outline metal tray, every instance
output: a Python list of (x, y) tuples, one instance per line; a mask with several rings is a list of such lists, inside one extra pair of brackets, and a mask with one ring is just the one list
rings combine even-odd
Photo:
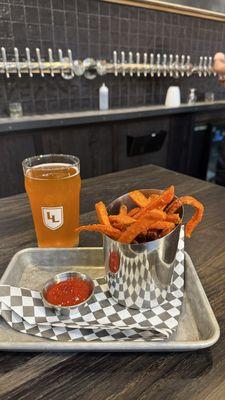
[[(12, 329), (0, 318), (0, 350), (23, 351), (130, 351), (190, 351), (210, 347), (218, 340), (220, 333), (218, 324), (192, 262), (188, 254), (185, 253), (185, 292), (183, 306), (178, 329), (168, 341), (154, 342), (145, 341), (141, 342), (120, 342), (122, 341), (114, 342), (57, 342), (23, 334)], [(7, 284), (26, 287), (40, 290), (45, 281), (57, 273), (70, 270), (74, 270), (87, 273), (94, 278), (104, 275), (103, 258), (103, 248), (95, 248), (57, 249), (46, 249), (32, 248), (23, 250), (15, 254), (0, 281), (0, 284)]]

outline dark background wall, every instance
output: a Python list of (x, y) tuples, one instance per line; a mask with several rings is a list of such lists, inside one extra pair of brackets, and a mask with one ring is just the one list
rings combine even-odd
[[(90, 57), (112, 59), (112, 50), (157, 53), (190, 54), (193, 61), (197, 61), (200, 56), (213, 56), (216, 51), (225, 49), (225, 24), (220, 22), (127, 6), (106, 3), (96, 0), (0, 0), (0, 45), (6, 47), (8, 56), (12, 55), (14, 46), (18, 47), (21, 55), (25, 54), (24, 47), (29, 46), (33, 55), (36, 47), (41, 49), (43, 57), (47, 55), (47, 49), (51, 46), (56, 56), (56, 52), (59, 47), (64, 51), (69, 48), (73, 51), (73, 59)], [(94, 109), (98, 109), (98, 89), (103, 79), (99, 77), (90, 82), (84, 78), (75, 78), (71, 81), (66, 81), (59, 77), (52, 78), (48, 77), (42, 78), (38, 76), (31, 78), (25, 76), (21, 78), (13, 77), (9, 79), (1, 75), (0, 80), (0, 116), (7, 115), (9, 102), (18, 101), (22, 102), (24, 114)], [(203, 98), (206, 91), (214, 91), (217, 99), (224, 98), (225, 92), (213, 77), (205, 78), (192, 77), (179, 79), (162, 78), (112, 77), (108, 76), (103, 78), (110, 89), (110, 106), (114, 108), (164, 103), (167, 87), (174, 83), (180, 85), (182, 92), (182, 100), (185, 101), (189, 87), (194, 87), (198, 89), (199, 99)]]

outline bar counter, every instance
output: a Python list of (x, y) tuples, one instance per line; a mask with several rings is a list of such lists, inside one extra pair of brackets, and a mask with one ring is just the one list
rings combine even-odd
[(88, 124), (118, 121), (123, 121), (135, 119), (140, 119), (154, 117), (158, 117), (192, 113), (216, 111), (220, 111), (223, 112), (225, 108), (225, 100), (219, 100), (212, 102), (199, 102), (192, 104), (183, 103), (178, 107), (167, 107), (163, 104), (159, 105), (140, 106), (127, 108), (110, 109), (105, 111), (95, 110), (59, 113), (25, 116), (18, 118), (10, 118), (8, 117), (0, 118), (0, 133), (12, 132), (24, 131), (34, 129), (61, 127), (65, 127)]
[[(0, 352), (0, 399), (32, 399), (59, 400), (63, 399), (108, 400), (130, 399), (179, 400), (221, 400), (225, 398), (225, 290), (225, 227), (224, 220), (225, 198), (225, 188), (152, 165), (146, 166), (89, 179), (83, 181), (81, 201), (81, 223), (94, 222), (94, 203), (101, 199), (107, 203), (122, 194), (136, 188), (164, 188), (174, 183), (177, 195), (189, 194), (195, 196), (205, 205), (206, 213), (203, 221), (194, 233), (192, 239), (186, 241), (186, 250), (191, 256), (221, 329), (221, 338), (212, 348), (195, 352), (167, 353), (26, 353)], [(35, 236), (30, 209), (26, 196), (23, 194), (0, 199), (0, 274), (2, 274), (12, 256), (21, 249), (36, 246)], [(82, 234), (80, 246), (92, 246), (101, 245), (99, 235)]]

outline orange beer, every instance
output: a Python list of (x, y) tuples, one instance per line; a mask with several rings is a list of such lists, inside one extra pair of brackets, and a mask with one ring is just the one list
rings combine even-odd
[(23, 164), (25, 179), (25, 187), (29, 198), (39, 247), (72, 247), (78, 245), (79, 238), (75, 235), (74, 230), (79, 224), (80, 189), (81, 185), (79, 160), (75, 156), (53, 155), (43, 155), (24, 160)]

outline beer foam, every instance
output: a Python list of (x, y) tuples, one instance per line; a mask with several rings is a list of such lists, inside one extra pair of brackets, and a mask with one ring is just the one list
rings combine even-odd
[[(67, 179), (75, 176), (79, 174), (79, 169), (75, 166), (71, 164), (65, 163), (42, 163), (44, 164), (39, 164), (31, 167), (27, 169), (26, 173), (26, 177), (30, 179), (40, 180), (51, 179), (51, 180), (56, 179)], [(55, 177), (54, 176), (56, 172), (70, 171), (74, 169), (74, 173), (68, 173), (68, 175)], [(35, 176), (36, 171), (40, 172), (40, 176)]]

